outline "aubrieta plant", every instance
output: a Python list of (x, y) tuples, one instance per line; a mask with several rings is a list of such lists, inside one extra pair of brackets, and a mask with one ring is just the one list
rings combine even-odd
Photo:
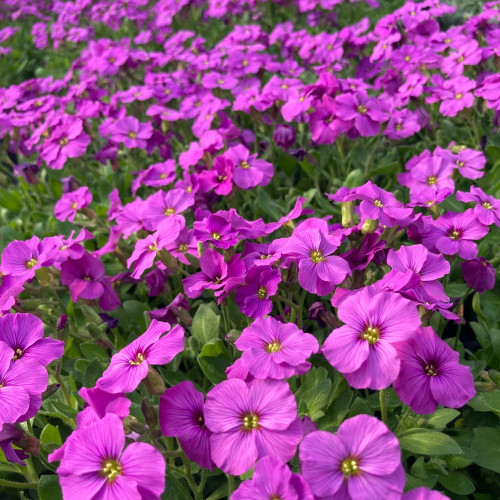
[(0, 498), (40, 500), (382, 500), (497, 499), (500, 486), (500, 292), (495, 280), (500, 260), (500, 2), (372, 0), (75, 0), (71, 1), (5, 0), (0, 2)]

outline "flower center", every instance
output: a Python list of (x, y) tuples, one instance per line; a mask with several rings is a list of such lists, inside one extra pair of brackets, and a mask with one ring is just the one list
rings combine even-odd
[(266, 345), (266, 351), (269, 353), (279, 352), (281, 349), (281, 344), (279, 341), (275, 340), (273, 342)]
[(407, 54), (404, 58), (405, 63), (406, 62), (409, 62), (411, 59), (412, 58), (408, 55)]
[(86, 281), (91, 282), (92, 280), (93, 279), (89, 276), (83, 277), (83, 280)]
[(258, 298), (258, 299), (262, 300), (266, 298), (267, 298), (268, 293), (266, 288), (263, 286), (261, 286), (258, 290), (257, 294)]
[(213, 239), (217, 241), (221, 239), (221, 235), (217, 232), (215, 232), (211, 233), (212, 240)]
[(449, 237), (454, 240), (459, 240), (461, 236), (461, 232), (458, 230), (452, 229), (449, 233)]
[(141, 364), (141, 363), (145, 361), (145, 356), (141, 353), (139, 352), (134, 359), (135, 360), (130, 360), (129, 363), (131, 365), (137, 366)]
[(62, 147), (63, 146), (67, 145), (69, 143), (69, 139), (66, 137), (65, 137), (61, 139), (60, 138), (59, 143)]
[(461, 63), (464, 62), (465, 58), (464, 56), (460, 56), (457, 60), (457, 62)]
[(75, 202), (71, 205), (71, 209), (77, 209), (78, 205), (78, 204), (79, 203)]
[(164, 179), (168, 176), (164, 173), (162, 173), (161, 175), (160, 173), (159, 179), (163, 180)]
[(458, 93), (456, 94), (455, 95), (455, 99), (459, 100), (462, 99), (463, 95), (463, 93)]
[(437, 376), (437, 369), (431, 364), (425, 366), (424, 371), (428, 376)]
[(245, 414), (242, 418), (243, 429), (246, 430), (250, 431), (256, 429), (258, 429), (259, 425), (259, 423), (258, 425), (259, 419), (258, 415), (257, 415), (253, 413), (248, 413), (250, 414)]
[(341, 462), (341, 469), (345, 479), (349, 478), (349, 476), (356, 475), (360, 473), (358, 462), (358, 461), (352, 458), (348, 458)]
[(493, 208), (491, 204), (488, 202), (483, 202), (482, 205), (483, 208), (490, 210)]
[(22, 357), (23, 353), (23, 352), (20, 348), (16, 349), (14, 355), (12, 359), (14, 361)]
[(148, 251), (153, 252), (157, 251), (157, 244), (156, 243), (148, 245)]
[(403, 125), (398, 123), (398, 124), (395, 125), (395, 129), (398, 131), (401, 131), (403, 127)]
[(108, 482), (111, 482), (115, 480), (117, 476), (122, 474), (122, 468), (119, 462), (115, 460), (111, 459), (103, 462), (101, 471), (103, 476), (107, 478)]
[(360, 338), (369, 342), (369, 344), (374, 344), (379, 340), (380, 336), (380, 331), (378, 327), (374, 327), (368, 326), (363, 333), (362, 333)]
[(325, 260), (321, 251), (319, 250), (312, 250), (310, 253), (311, 260), (316, 264), (320, 262)]
[(134, 132), (132, 131), (128, 133), (128, 137), (131, 139), (135, 139), (137, 136), (138, 135)]
[(437, 182), (437, 177), (435, 176), (429, 176), (427, 180), (427, 185), (432, 186), (430, 185), (435, 185)]
[(179, 252), (183, 252), (183, 253), (187, 251), (188, 249), (188, 245), (184, 243), (180, 243), (182, 244), (179, 244), (178, 249)]
[(464, 162), (462, 161), (458, 161), (458, 160), (455, 162), (458, 167), (460, 168), (464, 166)]
[(380, 199), (376, 199), (374, 202), (374, 205), (377, 207), (382, 208), (384, 206)]
[(358, 105), (357, 107), (357, 111), (361, 114), (365, 114), (367, 111), (367, 110), (366, 106), (362, 105)]
[(241, 168), (246, 169), (248, 169), (250, 166), (248, 162), (244, 161), (243, 160), (240, 164)]
[(34, 267), (38, 262), (38, 260), (34, 258), (31, 258), (31, 259), (25, 262), (25, 267), (28, 269), (30, 269)]
[(175, 208), (169, 207), (165, 209), (164, 214), (168, 216), (173, 215), (175, 212)]

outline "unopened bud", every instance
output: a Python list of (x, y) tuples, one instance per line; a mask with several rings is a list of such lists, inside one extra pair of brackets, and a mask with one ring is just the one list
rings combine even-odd
[(56, 327), (59, 332), (65, 329), (67, 325), (68, 319), (67, 315), (65, 314), (61, 314), (61, 315), (59, 318), (57, 323), (57, 327)]
[(193, 322), (193, 319), (188, 311), (182, 307), (179, 307), (178, 309), (173, 312), (176, 314), (179, 321), (184, 327), (191, 327)]
[(166, 250), (162, 249), (156, 252), (158, 253), (156, 254), (160, 260), (166, 267), (174, 270), (178, 269), (179, 265), (177, 259), (173, 256)]
[(59, 390), (60, 384), (51, 384), (49, 385), (48, 385), (46, 390), (41, 394), (42, 401), (44, 401), (49, 398)]
[(242, 332), (238, 330), (234, 329), (232, 329), (226, 334), (225, 338), (229, 343), (234, 344), (238, 339), (241, 335)]
[(148, 375), (143, 381), (150, 395), (162, 395), (166, 390), (165, 382), (159, 373), (151, 366), (149, 366), (148, 371)]
[(13, 443), (25, 452), (37, 457), (39, 456), (40, 441), (35, 437), (29, 434), (23, 433), (23, 437), (18, 440), (14, 440)]
[(378, 227), (379, 223), (379, 221), (378, 220), (366, 219), (362, 226), (361, 230), (362, 234), (367, 234), (374, 233)]
[(352, 227), (354, 224), (354, 201), (347, 201), (349, 202), (345, 202), (341, 203), (342, 222), (342, 226), (346, 228)]
[(158, 422), (158, 411), (157, 407), (150, 402), (147, 398), (144, 398), (141, 405), (142, 413), (144, 417), (146, 425), (151, 429), (157, 426)]
[(129, 415), (122, 421), (123, 426), (125, 434), (127, 435), (134, 432), (141, 435), (145, 433), (146, 427), (133, 416)]

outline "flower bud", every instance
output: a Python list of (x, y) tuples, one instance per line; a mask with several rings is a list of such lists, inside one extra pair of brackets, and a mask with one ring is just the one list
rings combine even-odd
[(354, 201), (348, 201), (350, 202), (345, 202), (341, 203), (342, 225), (343, 227), (348, 228), (353, 226), (354, 222), (354, 210), (353, 212), (354, 205)]
[(148, 376), (144, 379), (144, 383), (149, 394), (154, 395), (162, 395), (166, 390), (165, 382), (159, 373), (150, 365), (148, 369)]
[(472, 288), (480, 294), (487, 290), (492, 289), (495, 285), (495, 268), (483, 257), (479, 257), (472, 260), (462, 262), (461, 267), (465, 282), (468, 286)]
[(160, 260), (166, 267), (174, 270), (178, 269), (179, 265), (177, 259), (166, 250), (164, 249), (160, 249), (162, 250), (157, 251), (157, 255)]
[(48, 385), (46, 390), (41, 394), (42, 401), (44, 401), (49, 398), (56, 392), (57, 392), (60, 386), (60, 384), (51, 384), (49, 385)]
[(158, 411), (157, 407), (150, 402), (146, 397), (142, 401), (141, 409), (145, 420), (146, 425), (150, 428), (156, 427), (158, 423)]
[(374, 233), (378, 227), (379, 223), (379, 221), (378, 220), (366, 219), (362, 226), (361, 230), (362, 234), (367, 234)]
[(275, 129), (273, 135), (273, 139), (277, 145), (285, 151), (289, 149), (295, 144), (296, 136), (295, 128), (290, 125), (278, 124)]

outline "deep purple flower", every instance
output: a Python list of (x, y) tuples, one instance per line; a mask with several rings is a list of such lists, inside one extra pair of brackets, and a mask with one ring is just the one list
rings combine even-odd
[[(15, 424), (12, 424), (4, 424), (0, 431), (0, 448), (5, 456), (6, 460), (10, 462), (25, 466), (24, 459), (29, 457), (21, 450), (17, 448), (21, 443), (25, 436), (18, 428)], [(13, 448), (12, 444), (16, 444), (16, 448)]]
[(104, 286), (102, 282), (104, 275), (104, 267), (100, 260), (86, 252), (80, 259), (75, 260), (69, 259), (61, 264), (61, 282), (69, 287), (72, 299), (76, 303), (79, 298), (88, 299), (95, 299), (101, 297), (104, 292)]
[(400, 372), (393, 385), (401, 401), (409, 405), (414, 412), (421, 414), (430, 414), (434, 412), (439, 404), (453, 408), (459, 408), (465, 405), (475, 394), (474, 381), (470, 368), (459, 363), (459, 354), (450, 347), (436, 335), (432, 327), (420, 327), (413, 339), (396, 345), (401, 364)]
[(231, 219), (228, 213), (216, 212), (218, 213), (212, 214), (200, 221), (195, 221), (193, 225), (194, 235), (198, 241), (211, 243), (214, 247), (226, 249), (235, 245), (238, 241), (238, 230), (233, 227)]
[(300, 458), (302, 474), (309, 485), (316, 498), (341, 498), (347, 500), (353, 500), (373, 498), (376, 491), (376, 497), (391, 500), (400, 500), (406, 480), (404, 470), (401, 464), (401, 454), (398, 440), (385, 424), (373, 417), (362, 414), (344, 421), (340, 426), (336, 434), (323, 431), (312, 432), (305, 436), (300, 446)]
[(33, 315), (24, 313), (18, 313), (0, 317), (0, 340), (9, 346), (14, 352), (13, 360), (17, 363), (22, 364), (29, 360), (35, 360), (45, 367), (55, 359), (59, 359), (63, 354), (64, 348), (64, 341), (43, 337), (43, 323), (39, 318)]
[(242, 353), (241, 362), (251, 375), (260, 379), (285, 379), (297, 374), (304, 375), (312, 365), (306, 361), (312, 354), (318, 352), (319, 346), (315, 337), (302, 331), (293, 323), (283, 323), (271, 317), (257, 319), (251, 326), (244, 329), (240, 337), (236, 340), (235, 345)]
[(165, 463), (160, 452), (148, 443), (135, 442), (125, 447), (125, 436), (122, 423), (118, 416), (110, 413), (101, 420), (81, 430), (75, 431), (75, 438), (69, 441), (63, 458), (57, 471), (64, 498), (79, 498), (84, 490), (86, 499), (93, 500), (104, 498), (111, 500), (121, 500), (128, 498), (143, 500), (159, 499), (165, 487)]
[(230, 500), (266, 500), (270, 499), (291, 500), (313, 500), (314, 498), (309, 487), (304, 479), (301, 475), (291, 472), (289, 466), (283, 463), (279, 458), (272, 456), (265, 456), (257, 462), (252, 479), (244, 481), (232, 495)]
[(233, 161), (235, 165), (233, 175), (234, 183), (239, 187), (243, 189), (250, 189), (258, 185), (265, 186), (270, 182), (274, 172), (274, 168), (272, 164), (263, 160), (257, 159), (257, 155), (250, 155), (248, 149), (242, 145), (237, 145), (227, 150), (223, 155)]
[(295, 454), (297, 446), (303, 435), (302, 423), (298, 417), (295, 398), (285, 381), (257, 380), (248, 383), (236, 378), (221, 382), (208, 392), (204, 408), (205, 424), (212, 434), (210, 439), (212, 458), (216, 465), (226, 473), (240, 475), (252, 468), (256, 460), (269, 455), (278, 457), (284, 462), (289, 461)]
[(212, 470), (214, 466), (210, 452), (210, 432), (205, 425), (203, 409), (204, 403), (204, 395), (196, 389), (191, 381), (185, 381), (167, 389), (160, 399), (159, 416), (162, 434), (171, 437), (177, 437), (182, 448), (188, 458), (197, 463), (200, 467)]
[(245, 284), (236, 290), (235, 299), (242, 313), (254, 319), (259, 318), (270, 313), (273, 307), (271, 297), (276, 294), (281, 279), (281, 275), (279, 271), (268, 266), (255, 266), (248, 271), (245, 277)]
[(296, 134), (295, 133), (295, 129), (293, 126), (289, 125), (278, 124), (275, 129), (273, 135), (273, 140), (275, 141), (276, 145), (285, 150), (285, 151), (291, 148), (295, 143)]
[(321, 350), (332, 366), (345, 375), (348, 382), (352, 387), (361, 388), (382, 389), (388, 387), (395, 379), (399, 372), (400, 362), (393, 344), (412, 338), (420, 324), (420, 318), (415, 305), (398, 294), (376, 289), (372, 286), (350, 294), (338, 306), (338, 316), (344, 325), (334, 330), (325, 341)]
[(470, 287), (479, 293), (482, 293), (495, 287), (495, 269), (490, 262), (483, 257), (477, 257), (477, 258), (460, 263), (465, 282)]
[(87, 187), (84, 186), (74, 191), (64, 194), (61, 198), (55, 205), (54, 212), (56, 219), (63, 221), (68, 220), (72, 222), (76, 215), (77, 211), (88, 206), (92, 200), (92, 194)]
[(178, 324), (171, 329), (170, 324), (153, 320), (147, 331), (112, 357), (110, 364), (96, 384), (98, 388), (111, 393), (126, 393), (134, 391), (143, 379), (147, 377), (149, 365), (163, 365), (168, 363), (180, 352), (184, 350), (184, 329)]
[(219, 156), (214, 159), (214, 163), (212, 169), (201, 172), (199, 176), (200, 192), (207, 192), (213, 189), (216, 194), (227, 196), (231, 191), (233, 186), (233, 178), (234, 164), (232, 160), (223, 156)]
[(473, 210), (479, 222), (487, 226), (494, 224), (500, 228), (500, 201), (494, 197), (483, 192), (483, 190), (472, 185), (470, 188), (470, 193), (462, 191), (457, 191), (456, 196), (456, 200), (464, 202), (472, 202), (476, 203)]

